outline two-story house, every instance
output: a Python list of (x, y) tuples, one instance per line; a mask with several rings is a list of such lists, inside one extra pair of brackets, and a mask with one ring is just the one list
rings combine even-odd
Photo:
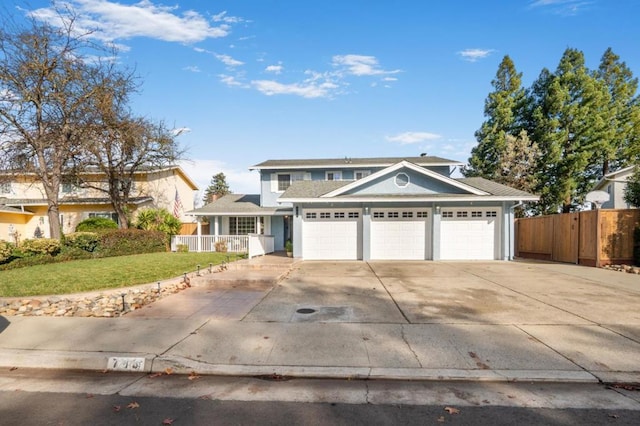
[(624, 195), (628, 180), (633, 174), (635, 170), (635, 166), (630, 166), (608, 173), (596, 183), (593, 189), (595, 191), (603, 191), (609, 193), (609, 200), (602, 204), (601, 208), (606, 209), (625, 209), (632, 208), (632, 206), (624, 200)]
[[(16, 236), (21, 239), (43, 237), (49, 237), (48, 204), (43, 186), (33, 174), (8, 174), (0, 176), (0, 240), (14, 241)], [(179, 166), (169, 166), (162, 168), (152, 168), (134, 173), (128, 208), (133, 218), (140, 209), (145, 207), (164, 208), (175, 214), (184, 222), (192, 222), (193, 218), (183, 213), (194, 208), (194, 196), (198, 188)], [(65, 181), (60, 187), (59, 210), (63, 234), (73, 232), (79, 222), (90, 217), (107, 217), (117, 222), (118, 218), (109, 199), (104, 192), (82, 186), (70, 181)], [(96, 184), (105, 185), (104, 176), (99, 173), (84, 173), (82, 179)]]
[(514, 208), (524, 202), (538, 200), (537, 196), (480, 178), (452, 178), (452, 172), (463, 163), (431, 156), (404, 158), (355, 158), (333, 159), (269, 160), (249, 168), (260, 172), (261, 193), (254, 195), (227, 195), (189, 214), (208, 217), (212, 235), (242, 235), (252, 233), (274, 235), (274, 250), (283, 250), (286, 239), (293, 241), (294, 257), (305, 259), (342, 260), (374, 260), (397, 259), (407, 260), (492, 259), (512, 259), (514, 254)]

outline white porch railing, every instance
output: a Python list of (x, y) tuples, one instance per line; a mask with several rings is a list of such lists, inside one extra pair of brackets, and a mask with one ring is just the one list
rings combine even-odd
[(245, 235), (203, 235), (199, 236), (195, 235), (174, 235), (171, 240), (171, 251), (177, 251), (179, 245), (186, 245), (189, 252), (214, 252), (219, 250), (224, 251), (225, 246), (227, 252), (240, 253), (249, 253), (249, 236)]
[(249, 258), (260, 256), (270, 253), (274, 253), (274, 237), (270, 235), (254, 234), (249, 234), (248, 239), (248, 245), (249, 249), (248, 252)]

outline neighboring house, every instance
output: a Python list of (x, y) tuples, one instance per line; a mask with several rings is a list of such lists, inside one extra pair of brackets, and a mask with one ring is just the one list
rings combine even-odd
[(598, 181), (593, 190), (597, 190), (607, 192), (609, 195), (609, 201), (602, 204), (601, 208), (606, 209), (627, 209), (632, 207), (624, 199), (624, 192), (627, 184), (627, 180), (634, 174), (634, 166), (630, 166), (607, 174), (599, 181)]
[[(43, 237), (49, 237), (49, 228), (47, 212), (48, 204), (42, 184), (38, 182), (35, 176), (30, 174), (8, 175), (1, 175), (0, 192), (0, 240), (14, 241), (17, 235), (20, 239)], [(139, 209), (147, 207), (164, 208), (175, 214), (184, 222), (191, 222), (193, 218), (185, 216), (184, 212), (194, 208), (194, 193), (198, 188), (179, 166), (169, 166), (164, 168), (149, 169), (135, 173), (133, 186), (128, 207), (134, 216)], [(89, 217), (106, 217), (117, 221), (117, 216), (106, 194), (95, 189), (83, 188), (71, 183), (62, 183), (60, 191), (60, 216), (63, 233), (74, 232), (78, 223)], [(82, 178), (95, 182), (103, 182), (103, 176), (98, 173), (86, 173)]]
[(363, 158), (284, 160), (269, 160), (249, 168), (260, 172), (261, 191), (259, 195), (228, 195), (201, 208), (188, 212), (198, 217), (208, 216), (212, 235), (268, 234), (274, 236), (274, 250), (283, 250), (286, 239), (292, 239), (295, 257), (305, 259), (342, 260), (368, 260), (401, 259), (405, 260), (486, 259), (512, 259), (514, 254), (513, 208), (523, 202), (539, 200), (537, 196), (480, 178), (452, 178), (451, 174), (462, 163), (431, 156), (406, 158)]

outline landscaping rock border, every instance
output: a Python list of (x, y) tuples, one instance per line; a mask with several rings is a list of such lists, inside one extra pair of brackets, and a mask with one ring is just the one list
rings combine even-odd
[(65, 317), (96, 317), (105, 318), (120, 317), (128, 313), (167, 296), (181, 291), (191, 286), (187, 283), (181, 281), (171, 283), (161, 284), (159, 288), (151, 285), (140, 287), (110, 291), (90, 295), (33, 297), (17, 298), (9, 300), (0, 299), (0, 315), (9, 316), (42, 316)]

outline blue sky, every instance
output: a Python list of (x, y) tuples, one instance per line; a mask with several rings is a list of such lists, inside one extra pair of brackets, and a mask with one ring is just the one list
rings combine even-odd
[[(81, 16), (81, 25), (95, 29), (96, 38), (119, 46), (121, 64), (135, 67), (143, 82), (141, 93), (132, 100), (137, 114), (164, 120), (171, 126), (190, 129), (178, 138), (189, 150), (185, 170), (204, 190), (212, 175), (224, 171), (234, 193), (258, 193), (258, 173), (247, 171), (250, 166), (268, 159), (289, 158), (324, 158), (433, 155), (466, 162), (475, 142), (474, 133), (483, 122), (483, 106), (502, 56), (510, 54), (527, 87), (544, 67), (554, 70), (567, 46), (583, 50), (589, 67), (595, 70), (604, 51), (610, 46), (639, 77), (640, 2), (633, 0), (469, 0), (465, 1), (299, 0), (126, 1), (68, 0)], [(15, 1), (17, 13), (33, 12), (45, 20), (50, 14), (48, 1), (31, 0), (28, 8), (23, 1)]]

